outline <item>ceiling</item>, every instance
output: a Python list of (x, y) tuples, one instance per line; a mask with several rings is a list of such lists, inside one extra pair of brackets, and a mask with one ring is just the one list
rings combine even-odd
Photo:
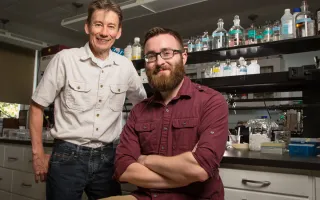
[[(245, 27), (249, 26), (250, 22), (247, 15), (254, 14), (260, 15), (256, 23), (263, 24), (267, 20), (280, 19), (283, 14), (285, 8), (289, 8), (300, 7), (301, 0), (271, 0), (265, 1), (259, 0), (259, 4), (256, 0), (225, 0), (221, 1), (215, 0), (208, 0), (203, 2), (180, 8), (154, 14), (134, 19), (124, 21), (123, 26), (123, 33), (120, 39), (116, 42), (115, 46), (124, 48), (128, 42), (132, 43), (135, 36), (143, 37), (145, 32), (150, 28), (156, 26), (161, 26), (171, 28), (178, 31), (185, 38), (195, 35), (199, 35), (205, 30), (212, 32), (217, 26), (217, 22), (219, 18), (223, 18), (225, 22), (225, 29), (230, 29), (234, 15), (239, 15), (241, 20), (241, 25)], [(10, 20), (3, 28), (11, 32), (42, 41), (53, 45), (57, 44), (61, 44), (72, 47), (81, 46), (86, 42), (87, 37), (83, 31), (74, 31), (61, 26), (61, 21), (66, 18), (85, 13), (90, 0), (0, 0), (0, 19), (3, 18)], [(310, 7), (310, 11), (314, 11), (320, 7), (320, 0), (307, 0)], [(74, 2), (80, 3), (84, 6), (77, 9), (72, 4)], [(115, 0), (116, 2), (121, 3), (129, 0)]]

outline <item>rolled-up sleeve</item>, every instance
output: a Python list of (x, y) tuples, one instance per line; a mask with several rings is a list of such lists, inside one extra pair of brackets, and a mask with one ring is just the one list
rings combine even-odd
[(52, 58), (47, 67), (41, 80), (32, 96), (32, 100), (38, 104), (45, 107), (49, 106), (54, 100), (59, 93), (62, 87), (64, 87), (65, 79), (65, 70), (64, 66), (63, 57), (62, 55), (64, 51), (61, 51)]
[(114, 178), (119, 181), (120, 176), (125, 172), (128, 167), (128, 166), (137, 161), (137, 160), (141, 154), (140, 151), (140, 147), (138, 135), (136, 133), (134, 128), (135, 124), (135, 114), (137, 110), (138, 105), (131, 110), (129, 117), (125, 126), (124, 127), (120, 137), (120, 142), (116, 149), (115, 168)]
[(209, 177), (214, 177), (215, 173), (218, 169), (224, 153), (227, 139), (228, 135), (228, 106), (223, 96), (219, 93), (217, 93), (208, 100), (203, 109), (203, 113), (201, 117), (201, 123), (198, 130), (199, 130), (200, 136), (196, 150), (193, 154), (195, 158), (201, 167), (208, 173)]

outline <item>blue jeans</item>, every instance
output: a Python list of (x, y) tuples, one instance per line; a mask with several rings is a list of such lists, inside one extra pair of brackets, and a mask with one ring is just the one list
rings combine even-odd
[(80, 200), (84, 190), (90, 200), (92, 200), (112, 196), (121, 195), (121, 188), (119, 183), (112, 179), (114, 171), (114, 165), (115, 149), (112, 144), (97, 148), (92, 148), (80, 146), (60, 140), (55, 140), (54, 146), (50, 160), (46, 186), (46, 200)]

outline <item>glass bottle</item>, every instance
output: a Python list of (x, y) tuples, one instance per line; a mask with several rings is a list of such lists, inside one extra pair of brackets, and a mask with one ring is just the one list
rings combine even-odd
[(194, 49), (195, 52), (202, 51), (202, 45), (201, 36), (197, 36), (196, 40), (195, 41), (195, 51)]
[(258, 44), (263, 42), (263, 31), (264, 31), (262, 26), (258, 26), (256, 33), (256, 40)]
[(227, 31), (223, 28), (224, 23), (222, 19), (219, 19), (217, 24), (218, 26), (218, 27), (212, 34), (213, 40), (212, 49), (226, 48), (227, 46)]
[(266, 24), (264, 28), (263, 36), (263, 40), (264, 44), (265, 42), (269, 42), (273, 41), (273, 29), (271, 23), (271, 21), (266, 21)]
[(280, 36), (281, 34), (280, 29), (281, 25), (279, 20), (276, 20), (273, 25), (273, 41), (278, 41), (280, 40)]
[(299, 37), (303, 37), (314, 36), (315, 34), (315, 22), (314, 18), (312, 14), (308, 9), (308, 5), (306, 1), (302, 1), (301, 10), (301, 12), (297, 15), (295, 20), (296, 24), (296, 36)]
[(201, 38), (202, 46), (202, 50), (205, 51), (209, 50), (211, 49), (209, 43), (210, 45), (209, 40), (209, 38), (208, 31), (205, 31)]
[(240, 26), (240, 20), (238, 15), (236, 15), (233, 20), (234, 24), (232, 28), (229, 31), (229, 47), (233, 47), (243, 45), (245, 40), (244, 39), (244, 28)]

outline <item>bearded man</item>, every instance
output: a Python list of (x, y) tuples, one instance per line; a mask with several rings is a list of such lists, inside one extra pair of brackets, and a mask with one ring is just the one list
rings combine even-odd
[(184, 66), (187, 60), (187, 54), (183, 49), (182, 37), (176, 32), (166, 28), (154, 27), (146, 33), (144, 45), (145, 66), (149, 84), (154, 88), (155, 92), (153, 96), (142, 101), (133, 108), (121, 135), (119, 144), (116, 151), (115, 170), (115, 178), (121, 182), (128, 182), (137, 186), (138, 190), (127, 196), (112, 197), (109, 199), (150, 200), (156, 197), (160, 200), (168, 199), (181, 200), (207, 199), (218, 200), (224, 200), (224, 188), (218, 171), (224, 152), (228, 134), (228, 106), (223, 96), (218, 92), (212, 89), (192, 82), (185, 74)]

